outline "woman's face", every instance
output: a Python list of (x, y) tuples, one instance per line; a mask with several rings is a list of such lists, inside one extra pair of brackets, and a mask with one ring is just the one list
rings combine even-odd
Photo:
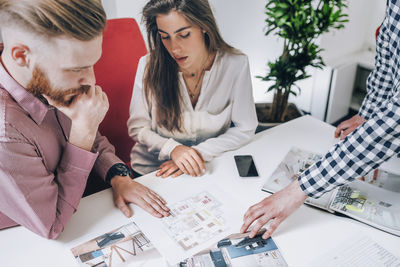
[(188, 22), (179, 12), (172, 11), (165, 15), (158, 15), (156, 19), (159, 34), (165, 47), (169, 53), (175, 60), (177, 62), (180, 69), (197, 69), (203, 64), (208, 53), (205, 44), (204, 35), (204, 31), (200, 28)]

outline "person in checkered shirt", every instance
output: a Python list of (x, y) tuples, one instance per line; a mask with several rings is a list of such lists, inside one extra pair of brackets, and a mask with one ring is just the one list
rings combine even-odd
[(341, 141), (333, 147), (329, 151), (324, 157), (302, 173), (297, 180), (283, 189), (249, 208), (245, 214), (241, 232), (246, 232), (250, 225), (255, 224), (248, 236), (253, 237), (267, 223), (271, 220), (268, 230), (264, 233), (263, 238), (268, 238), (273, 233), (280, 223), (302, 205), (307, 197), (317, 198), (329, 191), (350, 182), (356, 178), (363, 176), (386, 161), (400, 153), (400, 50), (398, 46), (400, 39), (400, 0), (388, 0), (387, 5), (386, 16), (381, 26), (377, 40), (377, 45), (374, 71), (369, 76), (367, 82), (367, 94), (357, 115), (339, 125), (335, 132), (335, 137), (340, 137)]

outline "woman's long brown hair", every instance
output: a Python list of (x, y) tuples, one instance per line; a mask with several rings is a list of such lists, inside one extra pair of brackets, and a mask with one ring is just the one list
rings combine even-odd
[(181, 110), (181, 97), (179, 89), (179, 81), (178, 74), (179, 68), (176, 62), (170, 55), (164, 46), (161, 39), (156, 22), (157, 16), (161, 14), (167, 14), (172, 11), (177, 11), (187, 19), (190, 23), (199, 27), (205, 31), (205, 44), (209, 53), (213, 53), (217, 51), (236, 53), (236, 50), (229, 45), (222, 39), (210, 6), (208, 0), (150, 0), (145, 6), (143, 10), (143, 19), (146, 25), (150, 55), (146, 66), (144, 78), (144, 88), (145, 94), (149, 107), (151, 107), (151, 99), (155, 99), (156, 109), (156, 121), (158, 126), (163, 127), (170, 131), (182, 131)]

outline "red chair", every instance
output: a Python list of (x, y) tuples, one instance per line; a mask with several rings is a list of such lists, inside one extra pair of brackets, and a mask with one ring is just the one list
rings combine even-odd
[[(135, 142), (128, 136), (127, 122), (129, 115), (129, 109), (136, 72), (139, 59), (147, 53), (145, 43), (137, 23), (134, 19), (130, 18), (108, 20), (107, 24), (103, 37), (103, 52), (101, 58), (94, 67), (96, 78), (96, 84), (100, 85), (105, 93), (107, 94), (110, 105), (107, 115), (99, 127), (101, 134), (107, 137), (111, 144), (115, 145), (116, 155), (129, 165), (130, 157), (130, 152)], [(92, 183), (97, 184), (100, 179), (89, 179), (85, 195), (93, 193), (106, 188), (104, 183), (101, 185), (92, 185)]]
[(380, 26), (376, 29), (375, 34), (375, 39), (377, 39), (377, 37), (378, 37), (381, 26)]

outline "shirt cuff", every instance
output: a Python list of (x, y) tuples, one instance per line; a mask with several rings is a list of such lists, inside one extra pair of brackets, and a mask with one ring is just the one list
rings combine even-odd
[(159, 154), (158, 159), (158, 160), (163, 161), (170, 159), (170, 155), (173, 150), (174, 150), (176, 146), (181, 145), (180, 143), (171, 138), (169, 138), (162, 147)]
[(72, 143), (67, 143), (64, 149), (60, 165), (61, 168), (64, 169), (71, 167), (86, 171), (90, 173), (98, 156), (98, 153), (93, 153), (89, 151), (80, 148), (71, 144)]

